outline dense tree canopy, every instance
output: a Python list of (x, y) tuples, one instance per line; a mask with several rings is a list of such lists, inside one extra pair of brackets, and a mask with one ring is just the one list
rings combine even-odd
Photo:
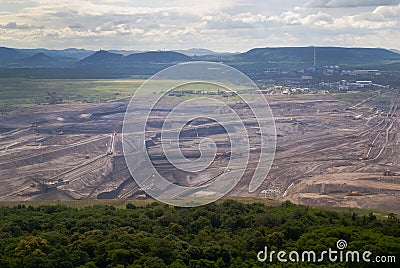
[[(355, 214), (341, 213), (296, 205), (286, 202), (278, 206), (267, 206), (260, 203), (248, 204), (227, 200), (220, 204), (212, 204), (197, 208), (177, 208), (157, 203), (153, 203), (144, 207), (128, 204), (125, 209), (119, 209), (112, 206), (100, 205), (78, 209), (65, 206), (42, 206), (36, 207), (19, 205), (14, 207), (0, 207), (0, 267), (176, 267), (280, 267), (284, 264), (277, 261), (261, 263), (257, 259), (257, 253), (266, 246), (271, 250), (296, 250), (300, 252), (307, 250), (321, 251), (336, 247), (336, 240), (343, 239), (347, 241), (349, 250), (370, 251), (375, 255), (396, 255), (397, 265), (400, 260), (400, 222), (393, 213), (381, 221), (373, 215), (361, 216)], [(319, 265), (334, 267), (383, 267), (374, 263), (333, 263), (325, 260), (323, 263), (285, 263), (286, 267), (311, 267)], [(392, 262), (385, 267), (397, 267)]]

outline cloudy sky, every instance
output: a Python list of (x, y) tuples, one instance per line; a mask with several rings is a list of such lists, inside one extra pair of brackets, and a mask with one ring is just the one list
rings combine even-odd
[(31, 48), (40, 47), (59, 49), (71, 47), (94, 49), (118, 49), (141, 50), (206, 48), (218, 51), (245, 51), (254, 47), (297, 46), (310, 46), (382, 47), (400, 49), (400, 0), (247, 0), (205, 0), (201, 1), (179, 0), (68, 0), (0, 0), (0, 46)]

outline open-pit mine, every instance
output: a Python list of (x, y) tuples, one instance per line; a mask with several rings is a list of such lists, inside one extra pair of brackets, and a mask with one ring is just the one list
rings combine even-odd
[[(336, 95), (266, 95), (273, 113), (276, 127), (277, 144), (274, 162), (262, 185), (255, 192), (249, 193), (249, 179), (257, 163), (252, 163), (252, 159), (257, 160), (260, 150), (257, 144), (251, 148), (249, 162), (245, 174), (228, 195), (288, 200), (305, 205), (335, 206), (392, 210), (400, 211), (400, 150), (399, 91), (395, 89), (384, 89), (380, 91), (365, 93), (363, 99), (356, 103), (346, 101)], [(63, 200), (119, 198), (124, 199), (143, 199), (150, 198), (143, 189), (136, 184), (129, 171), (124, 158), (122, 144), (122, 126), (128, 100), (117, 100), (94, 104), (90, 103), (42, 105), (35, 107), (34, 112), (9, 112), (0, 116), (0, 200)], [(206, 137), (214, 140), (218, 146), (214, 161), (207, 170), (198, 174), (188, 174), (171, 167), (161, 149), (158, 140), (165, 115), (170, 111), (168, 107), (154, 113), (148, 121), (148, 132), (146, 144), (150, 158), (157, 170), (172, 182), (184, 186), (206, 185), (226, 172), (232, 172), (226, 168), (230, 159), (230, 139), (218, 124), (205, 118), (194, 120), (182, 132), (180, 148), (187, 159), (199, 158), (198, 140)], [(245, 112), (237, 98), (227, 96), (227, 102), (240, 113), (241, 109)], [(172, 101), (186, 96), (167, 96)], [(258, 133), (255, 128), (250, 134), (256, 137)]]

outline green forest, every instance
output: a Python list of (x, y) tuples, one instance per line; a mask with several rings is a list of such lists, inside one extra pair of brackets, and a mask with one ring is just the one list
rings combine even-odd
[(332, 248), (336, 250), (336, 242), (340, 239), (346, 240), (348, 245), (346, 250), (371, 251), (374, 256), (396, 256), (397, 265), (400, 259), (400, 222), (396, 215), (391, 213), (385, 217), (377, 218), (375, 214), (360, 215), (307, 207), (286, 202), (273, 206), (257, 203), (246, 204), (233, 200), (226, 200), (222, 202), (196, 208), (178, 208), (154, 202), (141, 206), (129, 203), (123, 209), (110, 205), (94, 205), (81, 208), (77, 208), (61, 205), (33, 205), (0, 206), (0, 267), (137, 267), (304, 267), (396, 267), (396, 263), (352, 263), (324, 261), (320, 263), (298, 262), (280, 263), (276, 258), (271, 262), (259, 262), (256, 254), (267, 246), (269, 250), (303, 251), (312, 250), (319, 252)]

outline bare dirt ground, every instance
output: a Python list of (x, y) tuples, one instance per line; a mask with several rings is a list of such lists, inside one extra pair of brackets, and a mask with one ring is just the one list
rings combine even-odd
[(287, 123), (279, 123), (279, 117), (277, 127), (283, 136), (278, 139), (278, 148), (274, 165), (269, 175), (270, 180), (266, 180), (264, 188), (269, 189), (276, 189), (276, 193), (271, 191), (270, 196), (303, 204), (311, 205), (356, 207), (395, 210), (400, 211), (400, 194), (399, 137), (398, 105), (399, 101), (397, 92), (393, 91), (385, 93), (354, 105), (333, 101), (329, 102), (329, 98), (322, 98), (320, 102), (309, 102), (306, 108), (300, 108), (305, 105), (298, 101), (286, 104), (288, 108), (278, 109), (286, 100), (274, 100), (274, 115), (286, 118), (290, 116), (293, 122), (290, 127)]
[[(399, 100), (397, 90), (383, 90), (377, 94), (365, 94), (365, 98), (359, 102), (346, 102), (329, 95), (269, 96), (268, 100), (274, 114), (278, 137), (277, 149), (273, 166), (261, 187), (253, 193), (248, 192), (249, 178), (256, 164), (251, 162), (244, 176), (229, 194), (235, 196), (264, 197), (311, 205), (371, 208), (400, 211), (400, 161), (399, 157), (400, 123), (397, 116)], [(0, 116), (0, 200), (90, 199), (101, 198), (133, 198), (140, 190), (130, 175), (123, 156), (121, 134), (123, 117), (128, 100), (93, 104), (65, 105), (46, 105), (38, 107), (34, 113), (11, 113)], [(196, 123), (196, 130), (211, 138), (217, 139), (221, 146), (221, 154), (208, 171), (193, 181), (184, 174), (172, 171), (157, 147), (157, 141), (148, 148), (153, 157), (154, 163), (173, 182), (184, 185), (204, 183), (219, 176), (229, 160), (228, 156), (223, 154), (226, 150), (226, 135), (216, 127), (211, 127), (210, 122), (202, 121)], [(196, 156), (196, 150), (189, 147), (196, 142), (189, 130), (185, 138), (187, 155)], [(156, 134), (158, 118), (154, 118), (152, 131)], [(257, 159), (258, 150), (254, 149), (249, 160)]]

